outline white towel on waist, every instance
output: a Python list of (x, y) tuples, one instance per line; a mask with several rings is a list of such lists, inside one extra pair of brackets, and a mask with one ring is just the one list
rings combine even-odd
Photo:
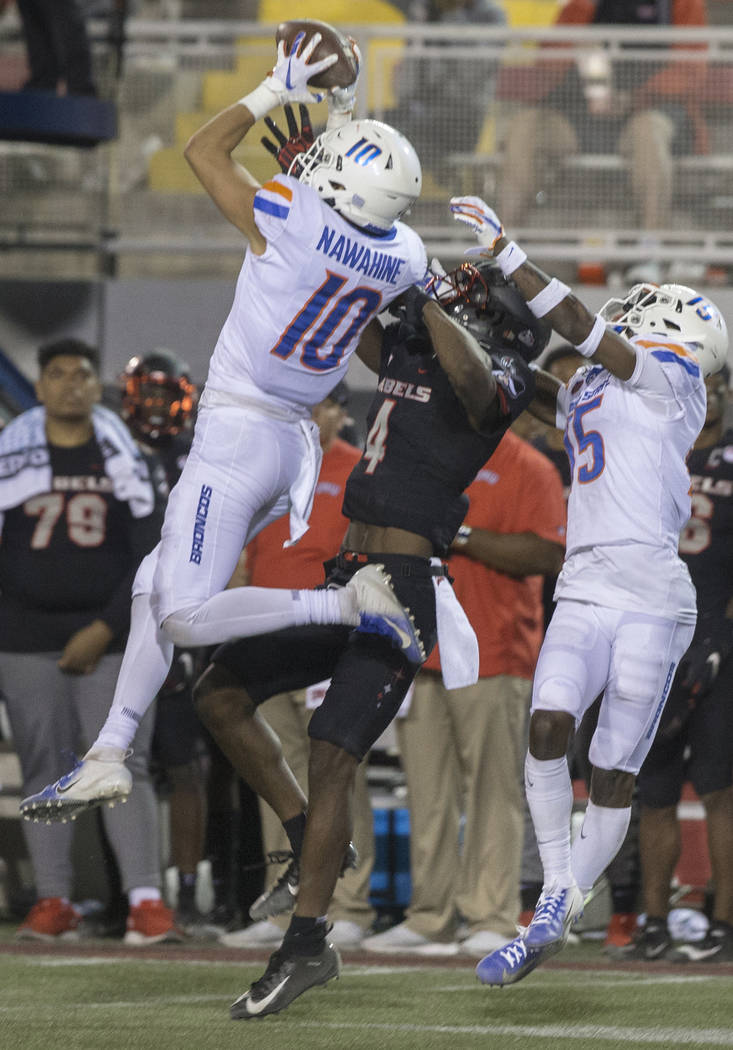
[(287, 548), (297, 543), (307, 530), (321, 464), (322, 456), (318, 425), (311, 419), (301, 419), (299, 424), (306, 446), (301, 463), (301, 469), (289, 492), (290, 504), (290, 538), (282, 545)]
[[(455, 689), (474, 684), (478, 680), (479, 664), (479, 648), (476, 636), (466, 614), (458, 600), (450, 580), (444, 575), (432, 576), (435, 592), (437, 631), (443, 681), (446, 689)], [(431, 559), (431, 564), (438, 567), (441, 563), (440, 559)]]

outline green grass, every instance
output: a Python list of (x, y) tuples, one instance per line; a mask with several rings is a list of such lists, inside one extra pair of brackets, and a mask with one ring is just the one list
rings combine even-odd
[(50, 950), (43, 954), (14, 954), (0, 947), (0, 1045), (3, 1050), (236, 1050), (321, 1050), (443, 1050), (525, 1048), (533, 1050), (633, 1050), (637, 1047), (657, 1047), (661, 1050), (733, 1046), (733, 977), (730, 970), (695, 972), (682, 968), (592, 969), (601, 959), (597, 946), (566, 950), (562, 963), (542, 968), (514, 988), (491, 990), (478, 985), (471, 966), (378, 966), (358, 955), (359, 964), (346, 963), (340, 980), (309, 992), (279, 1016), (232, 1023), (227, 1006), (263, 971), (264, 962), (218, 960), (215, 952), (169, 952), (169, 958), (118, 958), (104, 947), (84, 946), (75, 956)]

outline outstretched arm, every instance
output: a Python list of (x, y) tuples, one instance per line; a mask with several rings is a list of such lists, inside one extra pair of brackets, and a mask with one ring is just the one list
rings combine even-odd
[(530, 262), (521, 248), (505, 236), (502, 224), (492, 209), (478, 197), (458, 197), (451, 200), (451, 210), (457, 220), (464, 222), (476, 232), (478, 240), (486, 255), (496, 258), (505, 276), (510, 276), (536, 316), (546, 317), (556, 332), (576, 346), (580, 353), (597, 361), (610, 372), (622, 380), (628, 380), (633, 374), (636, 363), (636, 353), (632, 345), (622, 336), (608, 328), (600, 317), (593, 315), (568, 287), (545, 273)]
[(215, 116), (192, 136), (185, 148), (184, 155), (199, 180), (227, 219), (244, 234), (255, 254), (263, 254), (266, 244), (254, 220), (254, 199), (260, 185), (250, 172), (232, 158), (233, 151), (245, 137), (255, 122), (277, 106), (293, 101), (317, 101), (321, 98), (312, 94), (308, 88), (308, 80), (337, 61), (337, 55), (328, 56), (319, 62), (308, 62), (321, 37), (317, 32), (300, 51), (305, 34), (297, 34), (289, 55), (285, 54), (283, 41), (279, 43), (277, 64), (272, 72), (254, 91)]

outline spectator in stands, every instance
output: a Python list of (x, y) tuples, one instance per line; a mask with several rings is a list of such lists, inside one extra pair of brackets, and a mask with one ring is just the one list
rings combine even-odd
[[(395, 73), (395, 94), (398, 101), (393, 120), (412, 141), (423, 163), (433, 169), (452, 152), (472, 150), (476, 145), (488, 105), (493, 95), (496, 64), (494, 59), (482, 60), (479, 56), (470, 60), (452, 57), (449, 43), (431, 38), (425, 45), (429, 52), (414, 56), (408, 48)], [(502, 6), (494, 0), (419, 0), (409, 6), (408, 14), (412, 21), (452, 26), (506, 25), (506, 16)], [(469, 34), (463, 45), (473, 43)]]
[[(42, 347), (38, 353), (40, 376), (35, 389), (41, 405), (29, 410), (7, 425), (0, 436), (0, 505), (3, 518), (0, 551), (0, 680), (27, 793), (39, 789), (51, 768), (60, 773), (68, 764), (70, 752), (92, 737), (113, 691), (129, 621), (131, 582), (138, 562), (153, 546), (162, 520), (146, 463), (126, 428), (114, 413), (97, 405), (100, 394), (97, 351), (79, 339), (64, 339)], [(153, 711), (141, 723), (132, 763), (137, 777), (128, 807), (104, 812), (105, 827), (119, 866), (130, 906), (125, 941), (133, 945), (180, 938), (171, 913), (162, 903), (156, 801), (148, 770)], [(79, 915), (70, 902), (74, 883), (71, 860), (72, 824), (56, 824), (51, 827), (24, 824), (39, 899), (18, 931), (18, 937), (48, 940), (78, 933)]]
[[(564, 553), (565, 507), (560, 479), (554, 468), (529, 445), (510, 431), (468, 488), (469, 512), (453, 543), (449, 563), (455, 591), (478, 636), (480, 656), (479, 679), (475, 685), (448, 691), (442, 683), (435, 651), (416, 679), (413, 697), (405, 717), (396, 719), (398, 741), (409, 794), (412, 897), (405, 922), (365, 940), (367, 950), (443, 954), (461, 951), (481, 956), (514, 937), (520, 909), (519, 885), (525, 809), (522, 774), (532, 677), (543, 633), (541, 574), (558, 574)], [(461, 816), (465, 815), (461, 846), (459, 840)]]
[[(31, 75), (24, 86), (24, 90), (45, 91), (70, 95), (93, 96), (97, 94), (93, 78), (91, 49), (84, 19), (77, 0), (16, 0), (18, 11), (22, 22)], [(9, 6), (10, 0), (2, 0), (2, 7)]]
[[(203, 730), (193, 707), (192, 685), (205, 664), (202, 651), (176, 649), (170, 672), (157, 697), (153, 749), (154, 763), (164, 776), (170, 824), (170, 863), (177, 871), (176, 922), (187, 933), (200, 934), (206, 930), (196, 904), (197, 867), (203, 859), (206, 828), (206, 746)], [(163, 473), (166, 489), (172, 489), (179, 477), (191, 446), (191, 427), (197, 396), (189, 366), (170, 350), (158, 347), (149, 354), (131, 357), (120, 378), (122, 389), (122, 415), (136, 440), (155, 456)]]
[[(504, 148), (499, 210), (506, 225), (511, 228), (525, 220), (527, 210), (542, 185), (543, 161), (552, 163), (579, 152), (601, 153), (620, 152), (630, 163), (632, 188), (642, 230), (652, 232), (669, 225), (674, 154), (708, 151), (707, 131), (695, 96), (701, 65), (695, 62), (670, 63), (630, 61), (615, 57), (611, 65), (602, 48), (593, 56), (602, 71), (601, 78), (582, 77), (578, 64), (564, 60), (543, 62), (538, 69), (534, 102), (509, 119)], [(555, 19), (555, 25), (705, 26), (708, 22), (703, 0), (588, 0), (567, 0)]]
[[(697, 590), (698, 618), (694, 639), (679, 669), (653, 745), (639, 775), (642, 882), (646, 924), (622, 954), (625, 958), (700, 963), (733, 962), (733, 693), (733, 540), (733, 429), (724, 430), (724, 416), (728, 401), (728, 369), (707, 379), (707, 412), (704, 426), (687, 461), (692, 483), (692, 515), (680, 538), (680, 551)], [(681, 834), (677, 809), (684, 781), (689, 778), (705, 809), (714, 898), (710, 926), (704, 940), (680, 944), (673, 950), (667, 923), (671, 882), (681, 851)]]
[[(285, 517), (263, 529), (247, 548), (248, 583), (257, 586), (314, 586), (322, 580), (324, 562), (339, 547), (349, 522), (340, 511), (347, 478), (361, 457), (361, 452), (338, 436), (348, 419), (347, 410), (349, 390), (342, 380), (323, 402), (314, 407), (313, 418), (318, 422), (323, 458), (311, 516), (311, 529), (296, 546), (282, 549), (288, 537), (288, 521)], [(358, 865), (337, 882), (329, 913), (333, 923), (329, 938), (340, 948), (357, 947), (375, 915), (369, 903), (370, 878), (374, 860), (373, 819), (366, 774), (366, 761), (357, 766), (354, 791), (354, 840), (359, 856)], [(264, 719), (282, 741), (284, 757), (307, 796), (309, 747), (308, 724), (325, 693), (327, 682), (307, 689), (288, 691), (268, 699), (261, 709)], [(249, 912), (256, 922), (248, 928), (223, 935), (221, 942), (229, 946), (248, 947), (279, 944), (287, 926), (269, 915), (266, 903), (277, 874), (268, 881), (264, 900), (255, 902)], [(265, 854), (289, 850), (289, 844), (282, 824), (268, 804), (259, 800)]]

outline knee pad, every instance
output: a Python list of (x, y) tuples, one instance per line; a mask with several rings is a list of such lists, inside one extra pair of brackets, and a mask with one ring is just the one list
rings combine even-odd
[(582, 712), (583, 698), (579, 683), (569, 676), (556, 673), (549, 673), (536, 683), (532, 701), (532, 710), (540, 709), (544, 710), (565, 712), (574, 716), (578, 720)]

